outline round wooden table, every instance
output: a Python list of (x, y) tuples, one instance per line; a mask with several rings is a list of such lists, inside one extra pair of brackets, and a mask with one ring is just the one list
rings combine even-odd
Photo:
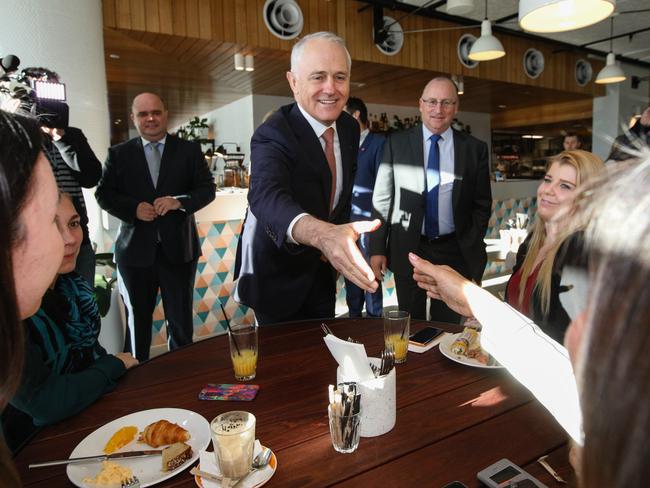
[[(259, 362), (255, 384), (261, 385), (258, 397), (251, 402), (200, 401), (197, 394), (206, 383), (235, 383), (225, 335), (214, 337), (158, 357), (128, 372), (120, 381), (117, 389), (103, 397), (81, 414), (46, 428), (17, 455), (16, 462), (26, 486), (70, 487), (64, 466), (27, 470), (28, 463), (67, 456), (84, 437), (103, 424), (127, 414), (146, 409), (165, 407), (185, 408), (200, 413), (209, 421), (223, 411), (239, 409), (250, 411), (257, 417), (257, 437), (277, 454), (278, 468), (267, 487), (317, 487), (335, 485), (366, 487), (396, 486), (439, 487), (456, 479), (471, 487), (478, 487), (477, 472), (502, 458), (508, 458), (528, 471), (550, 487), (561, 486), (535, 460), (548, 453), (548, 461), (564, 479), (573, 484), (573, 472), (568, 463), (567, 436), (546, 410), (505, 371), (473, 368), (450, 361), (435, 348), (423, 354), (409, 353), (407, 363), (397, 366), (397, 423), (391, 432), (375, 438), (362, 438), (358, 450), (351, 454), (339, 454), (332, 448), (327, 424), (328, 385), (336, 382), (336, 363), (325, 346), (320, 326), (321, 320), (270, 325), (260, 329)], [(351, 337), (365, 345), (369, 356), (377, 356), (383, 346), (382, 320), (377, 319), (334, 319), (326, 321), (336, 335), (342, 338)], [(188, 470), (158, 485), (164, 487), (196, 486)], [(453, 332), (461, 330), (457, 325), (432, 323)], [(411, 323), (411, 332), (423, 328), (424, 322)]]

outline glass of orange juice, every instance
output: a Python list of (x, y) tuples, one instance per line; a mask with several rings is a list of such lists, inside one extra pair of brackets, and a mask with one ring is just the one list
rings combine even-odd
[(255, 379), (258, 354), (258, 328), (255, 324), (251, 325), (247, 324), (232, 325), (229, 331), (230, 354), (233, 365), (235, 377), (237, 381), (247, 381)]
[(384, 314), (384, 333), (385, 345), (387, 348), (392, 346), (395, 356), (395, 363), (400, 364), (406, 362), (408, 346), (409, 336), (410, 316), (408, 312), (392, 310), (388, 311)]

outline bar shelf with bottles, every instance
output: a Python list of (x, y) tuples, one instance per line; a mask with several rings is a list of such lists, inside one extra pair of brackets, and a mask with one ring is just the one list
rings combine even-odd
[(368, 113), (369, 129), (373, 132), (383, 132), (385, 133), (398, 131), (408, 129), (416, 125), (421, 123), (421, 117), (418, 115), (411, 117), (406, 117), (402, 119), (396, 114), (389, 118), (386, 112), (382, 112), (379, 114)]
[(562, 152), (562, 137), (550, 137), (538, 135), (492, 131), (492, 150), (493, 154), (492, 167), (492, 173), (497, 181), (513, 179), (538, 179), (543, 176), (548, 158)]

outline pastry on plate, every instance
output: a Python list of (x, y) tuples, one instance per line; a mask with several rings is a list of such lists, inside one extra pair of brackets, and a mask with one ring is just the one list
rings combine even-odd
[(162, 471), (171, 471), (179, 467), (193, 456), (192, 447), (182, 442), (177, 442), (163, 449), (162, 454)]
[(184, 442), (190, 439), (190, 435), (188, 431), (176, 424), (165, 420), (160, 420), (147, 426), (140, 435), (138, 440), (147, 444), (154, 448), (178, 442)]

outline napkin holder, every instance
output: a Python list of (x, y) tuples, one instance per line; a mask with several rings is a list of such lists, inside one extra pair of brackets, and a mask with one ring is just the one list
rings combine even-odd
[[(394, 427), (396, 420), (396, 372), (394, 367), (388, 374), (368, 380), (357, 383), (361, 396), (361, 418), (360, 433), (361, 437), (374, 437), (387, 433)], [(343, 375), (339, 366), (337, 372), (337, 384), (348, 381), (355, 381), (355, 378), (348, 378)], [(380, 358), (368, 358), (371, 363), (378, 367), (380, 366)]]

